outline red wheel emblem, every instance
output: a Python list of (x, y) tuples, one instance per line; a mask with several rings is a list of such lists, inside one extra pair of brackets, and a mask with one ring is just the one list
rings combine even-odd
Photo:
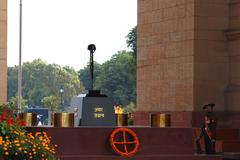
[(114, 151), (120, 155), (126, 157), (131, 157), (135, 155), (139, 148), (140, 142), (139, 144), (139, 140), (135, 132), (130, 129), (126, 128), (117, 128), (111, 133), (110, 138), (110, 143)]

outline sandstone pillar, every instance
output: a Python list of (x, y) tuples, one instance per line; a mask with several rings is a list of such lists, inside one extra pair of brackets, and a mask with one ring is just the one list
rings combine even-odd
[(233, 34), (232, 30), (234, 29), (234, 34), (238, 29), (240, 16), (238, 6), (240, 0), (143, 0), (138, 0), (138, 62), (137, 66), (138, 70), (137, 81), (137, 106), (136, 121), (138, 125), (147, 124), (149, 118), (148, 114), (154, 112), (166, 112), (171, 114), (172, 122), (172, 126), (181, 126), (188, 127), (201, 125), (202, 115), (202, 105), (209, 103), (216, 103), (215, 109), (221, 120), (220, 124), (232, 116), (225, 111), (240, 111), (240, 99), (238, 94), (231, 95), (229, 88), (239, 89), (239, 77), (240, 66), (238, 61), (240, 49), (238, 40), (230, 40), (228, 35)]
[(240, 111), (240, 0), (236, 1), (237, 0), (231, 0), (229, 6), (230, 4), (230, 13), (229, 24), (229, 28), (226, 32), (228, 39), (229, 58), (230, 64), (230, 70), (229, 68), (230, 74), (229, 85), (225, 92), (226, 96), (226, 110), (231, 111)]
[(138, 44), (137, 85), (138, 91), (137, 106), (139, 111), (183, 111), (181, 110), (189, 111), (193, 110), (193, 64), (194, 59), (193, 55), (194, 35), (194, 23), (193, 0), (188, 2), (176, 0), (175, 1), (169, 0), (138, 0)]
[(0, 0), (0, 104), (3, 103), (5, 103), (7, 98), (6, 96), (7, 94), (7, 0)]

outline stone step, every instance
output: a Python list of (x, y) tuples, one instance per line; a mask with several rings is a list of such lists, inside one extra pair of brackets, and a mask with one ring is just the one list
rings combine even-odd
[(224, 160), (240, 160), (240, 152), (224, 152), (223, 155)]
[[(240, 152), (240, 141), (238, 140), (217, 140), (216, 142), (215, 149), (217, 153), (228, 152)], [(205, 147), (203, 139), (200, 141), (200, 145), (203, 151), (205, 150)]]
[[(219, 128), (221, 129), (217, 129), (217, 134), (216, 132), (217, 137), (216, 146), (216, 151), (217, 153), (222, 152), (240, 152), (240, 146), (239, 131), (238, 129), (224, 128)], [(200, 128), (196, 128), (195, 131), (195, 137), (198, 137), (200, 134), (201, 129)], [(204, 144), (203, 137), (200, 141), (200, 144), (203, 151), (204, 149)]]
[(229, 128), (219, 128), (221, 129), (217, 129), (217, 134), (216, 132), (217, 136), (217, 139), (222, 140), (238, 140), (239, 138), (239, 130), (234, 128), (233, 129)]
[[(239, 138), (239, 130), (234, 128), (219, 128), (218, 130), (217, 128), (216, 136), (218, 137), (215, 137), (219, 140), (238, 140)], [(198, 137), (200, 134), (201, 130), (200, 128), (196, 128), (195, 131), (195, 137)]]
[(197, 155), (184, 155), (181, 154), (177, 155), (147, 155), (143, 156), (141, 155), (137, 155), (131, 158), (124, 158), (120, 156), (101, 155), (97, 155), (93, 156), (91, 155), (79, 156), (80, 155), (73, 156), (75, 155), (70, 156), (66, 156), (58, 157), (62, 160), (121, 160), (125, 159), (132, 160), (224, 160), (222, 156), (223, 155), (203, 155), (205, 154)]
[(240, 141), (238, 140), (217, 140), (216, 143), (216, 152), (240, 152)]

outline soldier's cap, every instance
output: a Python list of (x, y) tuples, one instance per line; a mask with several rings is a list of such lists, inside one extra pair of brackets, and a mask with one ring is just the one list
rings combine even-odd
[(203, 106), (203, 108), (204, 110), (208, 108), (209, 107), (213, 108), (215, 105), (216, 104), (211, 103), (209, 104), (207, 104)]

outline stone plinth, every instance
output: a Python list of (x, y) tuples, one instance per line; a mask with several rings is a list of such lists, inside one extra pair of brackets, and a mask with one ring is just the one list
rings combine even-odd
[[(194, 155), (194, 139), (195, 129), (189, 128), (161, 128), (135, 127), (131, 128), (137, 135), (140, 141), (140, 146), (139, 150), (135, 156), (128, 159), (160, 160), (222, 160), (222, 156), (202, 156)], [(73, 128), (53, 128), (33, 127), (26, 130), (35, 132), (38, 131), (46, 131), (52, 138), (53, 143), (58, 144), (57, 155), (58, 157), (65, 160), (82, 159), (80, 160), (99, 159), (105, 160), (122, 159), (126, 159), (119, 156), (115, 153), (112, 150), (109, 143), (109, 136), (115, 128), (108, 127), (106, 128), (79, 127)]]
[[(32, 132), (41, 131), (46, 131), (52, 138), (53, 143), (58, 144), (57, 152), (57, 156), (62, 160), (79, 160), (77, 159), (86, 160), (123, 160), (121, 159), (137, 160), (141, 159), (146, 160), (226, 160), (222, 154), (212, 155), (198, 155), (194, 154), (195, 151), (194, 142), (199, 133), (200, 128), (160, 128), (138, 127), (134, 127), (130, 128), (136, 133), (140, 141), (140, 146), (138, 151), (136, 155), (129, 158), (125, 158), (121, 157), (112, 151), (109, 142), (109, 136), (115, 128), (109, 127), (104, 128), (104, 127), (97, 128), (87, 127), (65, 128), (61, 128), (49, 127), (46, 128), (42, 127), (33, 127), (31, 128), (27, 128), (27, 130)], [(238, 129), (218, 129), (217, 132), (217, 146), (218, 151), (239, 151), (239, 137)], [(238, 148), (234, 148), (237, 146)]]

